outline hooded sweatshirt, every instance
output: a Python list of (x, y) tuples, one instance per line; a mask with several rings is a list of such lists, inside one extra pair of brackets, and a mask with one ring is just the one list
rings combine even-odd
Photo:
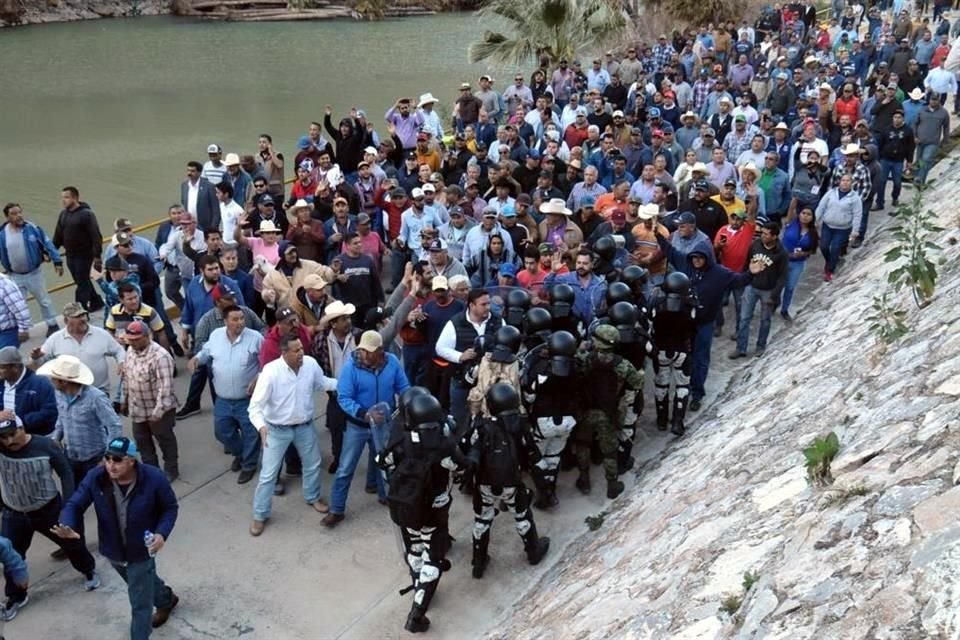
[(852, 191), (842, 194), (837, 187), (829, 190), (820, 202), (816, 210), (816, 217), (821, 223), (838, 230), (851, 229), (859, 229), (862, 216), (862, 200)]
[[(698, 305), (696, 321), (699, 326), (713, 324), (721, 308), (723, 295), (728, 288), (741, 288), (751, 283), (752, 275), (748, 272), (738, 273), (716, 263), (712, 254), (696, 249), (687, 255), (688, 266), (692, 286), (697, 295)], [(695, 269), (692, 264), (691, 256), (697, 254), (704, 255), (707, 263), (703, 269)]]
[(77, 208), (72, 211), (64, 209), (60, 212), (57, 224), (52, 239), (56, 247), (64, 247), (67, 253), (75, 257), (94, 258), (100, 256), (102, 241), (101, 233), (94, 213), (88, 204), (80, 201)]
[(673, 233), (669, 241), (658, 234), (657, 239), (673, 270), (681, 271), (690, 276), (692, 267), (686, 257), (691, 253), (697, 251), (708, 256), (710, 261), (715, 262), (715, 258), (711, 241), (702, 231), (697, 230), (691, 238), (683, 238), (678, 231)]

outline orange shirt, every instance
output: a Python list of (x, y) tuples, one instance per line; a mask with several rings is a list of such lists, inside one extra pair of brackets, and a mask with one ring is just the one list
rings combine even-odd
[(424, 164), (430, 166), (432, 172), (439, 172), (441, 165), (441, 159), (439, 153), (435, 150), (429, 150), (425, 153), (420, 153), (418, 149), (416, 152), (418, 166)]
[(616, 200), (613, 193), (608, 192), (599, 196), (596, 200), (594, 207), (595, 211), (605, 220), (609, 220), (613, 210), (617, 208), (622, 208), (625, 212), (628, 207), (626, 202), (620, 202)]
[(631, 232), (635, 241), (635, 246), (632, 256), (632, 262), (646, 268), (653, 275), (663, 274), (666, 269), (666, 258), (659, 246), (656, 235), (669, 239), (669, 231), (662, 225), (656, 222), (653, 229), (648, 229), (642, 220), (631, 228)]

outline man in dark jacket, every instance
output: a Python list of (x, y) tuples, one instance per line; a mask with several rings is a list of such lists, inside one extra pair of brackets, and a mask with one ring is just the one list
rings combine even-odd
[(364, 150), (368, 142), (366, 129), (358, 116), (356, 109), (352, 109), (349, 118), (343, 118), (339, 123), (338, 129), (334, 129), (331, 120), (331, 110), (328, 106), (325, 111), (324, 126), (327, 132), (336, 143), (336, 159), (344, 174), (352, 174), (356, 172), (358, 163), (364, 158)]
[(729, 355), (730, 359), (746, 357), (749, 340), (750, 326), (757, 302), (761, 303), (761, 318), (755, 355), (759, 357), (763, 355), (769, 334), (773, 311), (778, 305), (780, 294), (786, 282), (789, 259), (779, 240), (780, 226), (777, 222), (768, 222), (762, 226), (759, 239), (754, 241), (749, 254), (748, 265), (753, 277), (751, 284), (745, 289), (740, 324), (737, 335), (737, 349)]
[(192, 161), (187, 164), (186, 180), (181, 183), (180, 196), (180, 201), (185, 210), (193, 215), (197, 220), (197, 228), (202, 229), (220, 228), (220, 203), (216, 196), (214, 185), (205, 178), (201, 177), (203, 166), (198, 162)]
[[(20, 418), (26, 431), (31, 434), (44, 435), (52, 433), (56, 424), (58, 414), (54, 389), (48, 378), (36, 375), (34, 371), (25, 367), (20, 353), (16, 347), (9, 346), (0, 349), (0, 377), (3, 381), (4, 392), (0, 397), (0, 420), (12, 420), (14, 415)], [(14, 397), (14, 406), (5, 406), (6, 389), (12, 390)]]
[(893, 179), (893, 188), (891, 193), (893, 208), (898, 207), (901, 190), (904, 166), (910, 170), (915, 150), (915, 138), (913, 130), (905, 124), (904, 111), (898, 108), (894, 111), (891, 126), (885, 133), (878, 138), (879, 146), (879, 157), (882, 167), (881, 182), (876, 192), (876, 204), (875, 209), (882, 209), (884, 205), (885, 190), (888, 177)]
[(60, 523), (51, 529), (54, 534), (65, 540), (80, 539), (79, 529), (85, 511), (93, 503), (98, 523), (99, 552), (109, 561), (127, 584), (132, 611), (131, 638), (148, 639), (153, 629), (165, 623), (180, 600), (157, 574), (154, 556), (163, 548), (175, 525), (178, 512), (177, 497), (161, 469), (138, 462), (135, 442), (121, 436), (110, 441), (104, 457), (104, 464), (90, 471), (64, 506), (60, 518)]
[(67, 255), (66, 260), (67, 266), (76, 285), (75, 301), (79, 303), (89, 312), (95, 312), (104, 307), (104, 302), (97, 293), (89, 276), (91, 265), (101, 254), (102, 236), (94, 213), (88, 204), (79, 200), (79, 192), (76, 187), (68, 186), (61, 191), (61, 201), (64, 207), (60, 212), (52, 240), (56, 248), (65, 248)]
[[(737, 273), (716, 262), (712, 253), (696, 248), (686, 255), (690, 265), (691, 283), (698, 302), (696, 317), (696, 330), (693, 347), (693, 362), (690, 387), (691, 398), (689, 408), (692, 412), (699, 410), (705, 393), (705, 383), (709, 369), (715, 321), (722, 308), (722, 302), (725, 291), (731, 288), (741, 289), (752, 281), (752, 272)], [(751, 271), (756, 268), (751, 262)]]
[(707, 180), (701, 179), (694, 184), (694, 195), (689, 204), (689, 209), (695, 215), (697, 228), (705, 234), (712, 240), (720, 229), (729, 222), (725, 209), (717, 202), (709, 197), (709, 188)]

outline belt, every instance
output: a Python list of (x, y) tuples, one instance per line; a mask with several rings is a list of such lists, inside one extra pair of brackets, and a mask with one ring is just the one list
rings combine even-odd
[(270, 426), (278, 427), (283, 428), (293, 428), (306, 425), (310, 422), (308, 421), (299, 423), (282, 425), (270, 423)]

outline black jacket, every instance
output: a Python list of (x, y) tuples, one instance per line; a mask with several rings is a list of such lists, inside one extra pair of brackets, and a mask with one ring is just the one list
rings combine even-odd
[(70, 256), (93, 259), (100, 256), (102, 248), (102, 237), (95, 214), (87, 203), (79, 202), (77, 208), (71, 211), (64, 209), (60, 212), (52, 240), (57, 248), (63, 247)]
[(905, 125), (899, 128), (891, 127), (885, 134), (879, 137), (879, 159), (900, 162), (905, 160), (912, 161), (915, 149), (915, 140), (913, 130)]

